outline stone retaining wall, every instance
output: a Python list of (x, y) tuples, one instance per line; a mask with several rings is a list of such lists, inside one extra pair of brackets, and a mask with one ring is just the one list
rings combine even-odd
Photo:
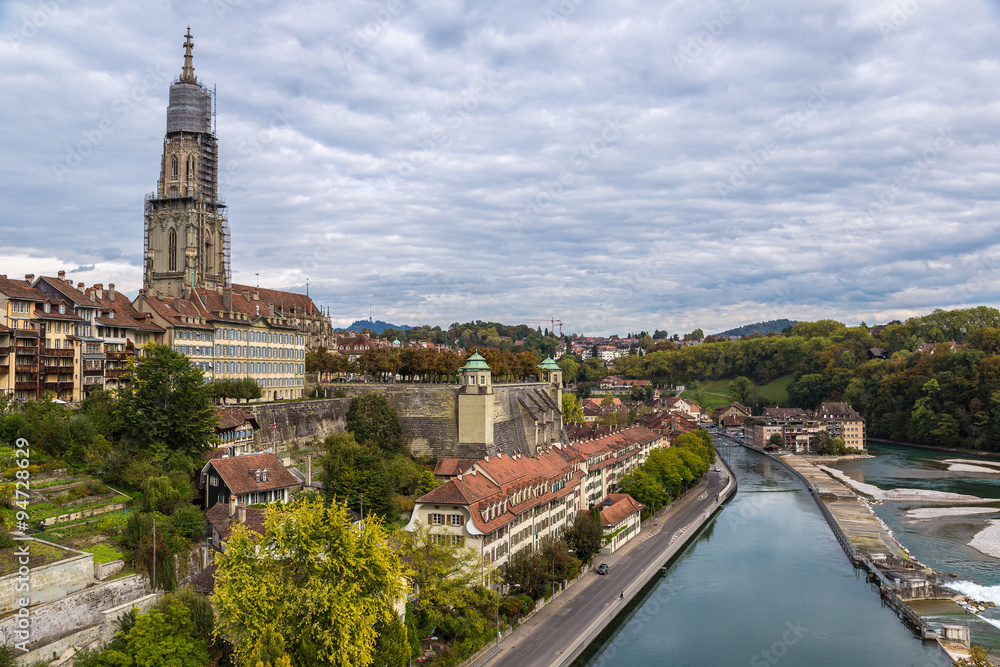
[[(29, 608), (30, 635), (29, 646), (33, 649), (46, 644), (52, 639), (104, 622), (103, 611), (121, 605), (130, 603), (145, 595), (148, 588), (144, 575), (133, 575), (92, 587), (43, 604), (38, 604)], [(18, 617), (12, 616), (0, 621), (0, 643), (12, 643)]]
[(83, 589), (93, 581), (94, 566), (92, 554), (81, 552), (40, 540), (34, 539), (17, 543), (19, 545), (28, 545), (29, 552), (32, 544), (36, 542), (64, 550), (68, 557), (42, 566), (31, 567), (27, 582), (29, 586), (28, 592), (15, 590), (25, 583), (17, 572), (0, 577), (0, 614), (11, 611), (18, 607), (15, 603), (18, 598), (28, 596), (33, 604), (48, 602)]
[(105, 580), (117, 574), (123, 570), (125, 566), (124, 560), (119, 559), (106, 563), (94, 563), (94, 577), (99, 580)]
[(119, 502), (108, 505), (85, 509), (79, 511), (71, 512), (47, 518), (42, 521), (45, 526), (49, 526), (70, 521), (75, 521), (116, 511), (124, 510), (127, 505), (127, 502)]

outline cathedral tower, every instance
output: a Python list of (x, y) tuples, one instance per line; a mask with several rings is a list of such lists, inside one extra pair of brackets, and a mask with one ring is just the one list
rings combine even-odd
[(213, 125), (214, 92), (199, 83), (195, 76), (192, 58), (192, 36), (188, 27), (184, 45), (185, 53), (181, 76), (170, 85), (166, 129), (157, 190), (147, 195), (145, 200), (144, 287), (154, 292), (162, 291), (171, 296), (185, 297), (189, 287), (213, 289), (230, 286), (229, 245), (229, 228), (224, 204), (218, 199), (218, 147)]

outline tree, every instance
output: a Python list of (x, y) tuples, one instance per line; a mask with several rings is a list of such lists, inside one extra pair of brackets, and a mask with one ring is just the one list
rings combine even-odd
[(769, 440), (770, 446), (780, 449), (784, 447), (784, 441), (783, 436), (779, 433), (775, 433), (770, 436)]
[(286, 507), (274, 506), (268, 511), (263, 536), (256, 536), (240, 525), (234, 528), (225, 553), (216, 555), (216, 585), (212, 600), (217, 610), (216, 634), (232, 643), (237, 659), (244, 665), (268, 630), (282, 634), (291, 667), (348, 665), (371, 666), (376, 648), (376, 625), (393, 621), (393, 605), (402, 593), (402, 574), (399, 558), (391, 551), (382, 522), (373, 517), (353, 527), (345, 505), (327, 505), (318, 499), (305, 498)]
[(367, 512), (374, 512), (383, 517), (389, 518), (398, 513), (385, 454), (376, 446), (359, 444), (350, 432), (330, 434), (324, 442), (326, 453), (321, 462), (322, 472), (323, 493), (328, 502), (341, 502), (354, 509), (362, 510), (362, 505)]
[(346, 429), (351, 432), (359, 443), (373, 445), (390, 454), (402, 452), (404, 444), (402, 427), (397, 412), (389, 404), (385, 396), (380, 394), (372, 393), (351, 399), (346, 418)]
[(588, 563), (594, 555), (598, 553), (603, 545), (603, 531), (600, 524), (599, 513), (596, 509), (589, 513), (580, 512), (564, 535), (566, 543), (580, 561)]
[(575, 423), (581, 424), (585, 421), (581, 403), (575, 395), (568, 393), (564, 393), (562, 397), (562, 416), (564, 424)]
[(992, 663), (989, 659), (988, 653), (984, 647), (977, 645), (971, 646), (970, 657), (957, 659), (953, 664), (957, 667), (992, 667)]
[(728, 391), (730, 395), (734, 400), (747, 405), (751, 403), (751, 399), (756, 393), (756, 387), (750, 379), (744, 376), (738, 376), (728, 384)]
[(87, 652), (73, 659), (81, 667), (201, 667), (209, 661), (208, 642), (200, 636), (188, 607), (177, 599), (168, 599), (156, 605), (147, 613), (136, 618), (133, 625), (128, 621), (122, 624), (122, 630), (113, 642), (101, 654)]
[(202, 371), (193, 365), (187, 357), (166, 346), (150, 343), (143, 347), (143, 355), (129, 358), (129, 370), (132, 380), (131, 385), (119, 389), (114, 413), (116, 429), (129, 444), (147, 450), (154, 444), (189, 456), (208, 450), (216, 441), (215, 431), (216, 419), (209, 386), (205, 384)]

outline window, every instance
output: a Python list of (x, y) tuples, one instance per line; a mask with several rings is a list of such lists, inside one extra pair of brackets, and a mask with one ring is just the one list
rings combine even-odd
[(450, 535), (452, 546), (456, 546), (459, 547), (464, 546), (464, 537), (460, 535)]
[(171, 156), (171, 175), (174, 179), (178, 176), (178, 161), (176, 156)]
[(443, 515), (439, 513), (431, 513), (430, 517), (431, 521), (431, 525), (443, 525)]
[(449, 516), (449, 521), (450, 525), (455, 526), (462, 526), (462, 515), (458, 514), (454, 514)]
[[(171, 272), (177, 271), (177, 237), (175, 229), (171, 228), (168, 233), (168, 265), (167, 270)], [(176, 169), (176, 158), (175, 160), (175, 171)]]

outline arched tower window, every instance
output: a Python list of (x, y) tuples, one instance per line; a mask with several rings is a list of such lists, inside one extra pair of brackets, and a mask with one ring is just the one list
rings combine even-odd
[(186, 179), (189, 183), (192, 180), (194, 168), (194, 158), (189, 157), (187, 161), (186, 170)]
[(178, 174), (178, 162), (176, 156), (171, 156), (171, 174), (173, 178), (177, 178)]
[(215, 269), (214, 238), (214, 234), (208, 231), (206, 245), (206, 270), (210, 273), (214, 273)]
[(177, 235), (175, 230), (171, 228), (168, 234), (168, 271), (173, 272), (177, 270)]

